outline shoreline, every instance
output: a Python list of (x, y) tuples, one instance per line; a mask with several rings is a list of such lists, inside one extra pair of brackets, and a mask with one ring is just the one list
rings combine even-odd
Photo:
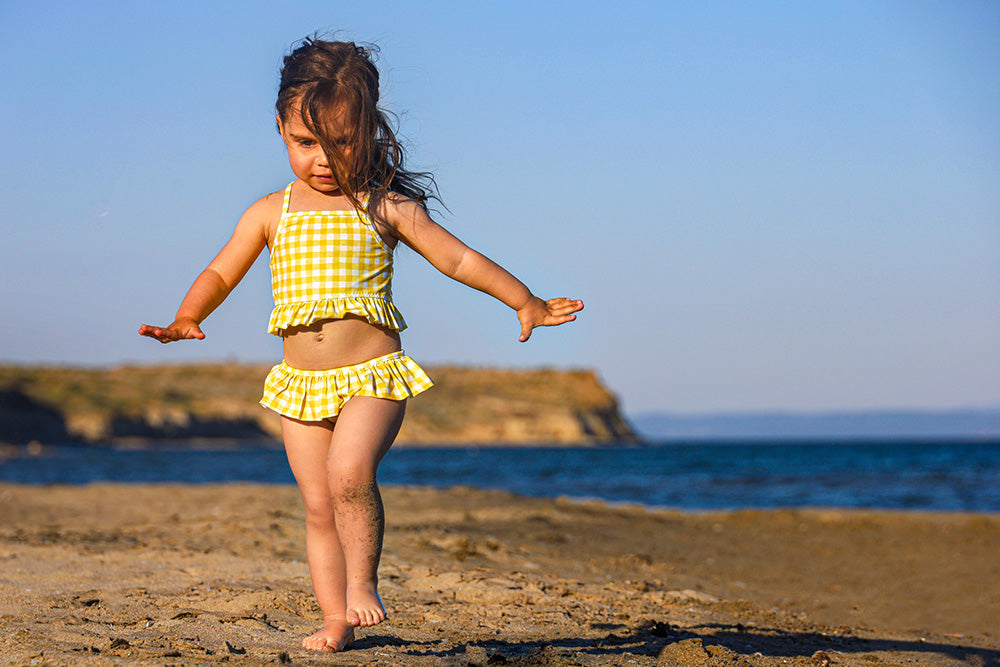
[[(639, 435), (630, 439), (601, 441), (595, 440), (565, 441), (470, 441), (466, 442), (444, 441), (414, 441), (393, 443), (393, 449), (515, 449), (520, 448), (609, 449), (625, 447), (701, 447), (720, 448), (800, 446), (859, 446), (882, 445), (888, 446), (941, 445), (945, 444), (995, 446), (1000, 445), (1000, 436), (935, 436), (913, 437), (894, 436), (876, 437), (816, 437), (676, 438), (657, 439)], [(211, 437), (169, 438), (147, 437), (123, 437), (109, 440), (88, 441), (84, 440), (47, 441), (35, 438), (24, 442), (11, 442), (0, 440), (0, 456), (11, 458), (21, 455), (41, 456), (46, 449), (67, 447), (124, 450), (248, 450), (266, 450), (283, 448), (282, 440), (275, 438)]]
[[(532, 497), (606, 501), (613, 505), (632, 504), (651, 510), (721, 510), (800, 508), (860, 509), (950, 512), (1000, 513), (1000, 498), (996, 491), (1000, 450), (993, 445), (943, 443), (900, 448), (878, 443), (843, 448), (831, 445), (774, 445), (719, 449), (691, 446), (626, 445), (617, 447), (523, 448), (492, 447), (416, 449), (401, 447), (387, 457), (379, 476), (382, 483), (423, 485), (445, 489), (457, 485), (488, 489), (502, 489)], [(137, 483), (141, 484), (294, 483), (283, 450), (278, 446), (190, 448), (182, 444), (152, 448), (15, 446), (10, 457), (0, 445), (0, 482), (26, 484)]]
[(587, 502), (530, 498), (468, 488), (385, 487), (387, 530), (380, 585), (390, 616), (382, 625), (360, 631), (356, 648), (342, 656), (318, 656), (300, 648), (301, 637), (313, 631), (319, 619), (304, 558), (304, 529), (297, 489), (290, 485), (106, 485), (38, 487), (0, 484), (0, 652), (5, 664), (301, 664), (319, 659), (332, 664), (434, 665), (467, 664), (596, 665), (604, 664), (785, 665), (858, 665), (916, 663), (933, 666), (1000, 663), (1000, 564), (1000, 515), (854, 510), (761, 510), (685, 512)]
[[(550, 496), (530, 495), (501, 489), (464, 484), (442, 487), (424, 484), (397, 483), (380, 481), (379, 485), (383, 492), (402, 491), (424, 491), (435, 493), (465, 492), (508, 495), (516, 499), (573, 505), (608, 510), (618, 510), (695, 516), (704, 515), (730, 515), (746, 513), (774, 514), (787, 512), (802, 514), (893, 515), (919, 517), (925, 519), (939, 517), (945, 520), (981, 518), (1000, 520), (1000, 511), (939, 509), (892, 507), (858, 507), (839, 505), (739, 506), (731, 507), (688, 507), (648, 504), (636, 501), (607, 499), (595, 496), (574, 496), (563, 494)], [(146, 481), (124, 482), (99, 480), (72, 484), (57, 482), (13, 482), (0, 480), (0, 493), (14, 489), (84, 489), (92, 487), (140, 488), (151, 487), (197, 488), (255, 486), (265, 489), (297, 488), (294, 481), (265, 482), (240, 480), (211, 482)], [(225, 447), (220, 451), (230, 451)]]

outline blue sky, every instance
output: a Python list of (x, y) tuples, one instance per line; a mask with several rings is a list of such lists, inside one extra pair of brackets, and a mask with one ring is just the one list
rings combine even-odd
[(2, 147), (0, 277), (0, 361), (93, 364), (205, 360), (277, 361), (281, 342), (264, 332), (271, 303), (265, 257), (206, 325), (207, 340), (162, 346), (134, 334), (139, 322), (168, 323), (191, 281), (225, 241), (241, 212), (257, 198), (292, 179), (272, 117), (279, 61), (294, 41), (317, 30), (379, 44), (385, 103), (398, 113), (414, 166), (435, 171), (448, 210), (439, 218), (449, 229), (514, 272), (540, 295), (581, 297), (588, 306), (576, 323), (517, 342), (518, 322), (503, 305), (438, 275), (412, 250), (398, 256), (394, 294), (410, 325), (403, 338), (407, 352), (425, 364), (594, 367), (631, 411), (811, 410), (1000, 406), (1000, 57), (1000, 5), (993, 2), (847, 2), (490, 3), (448, 2), (101, 2), (4, 3), (0, 9)]

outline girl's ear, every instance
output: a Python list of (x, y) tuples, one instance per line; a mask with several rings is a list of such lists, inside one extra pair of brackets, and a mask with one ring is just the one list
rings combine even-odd
[(284, 138), (285, 136), (284, 128), (280, 114), (277, 114), (276, 119), (277, 127), (280, 135)]

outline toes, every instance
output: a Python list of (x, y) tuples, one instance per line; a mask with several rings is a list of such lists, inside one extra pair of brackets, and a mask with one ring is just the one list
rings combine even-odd
[(342, 636), (335, 634), (322, 634), (312, 635), (304, 638), (302, 643), (303, 647), (309, 650), (329, 652), (340, 652), (350, 647), (354, 639), (354, 635), (353, 630), (348, 629), (348, 633)]
[(379, 624), (384, 619), (384, 615), (379, 613), (378, 610), (363, 609), (357, 610), (348, 610), (347, 617), (348, 622), (351, 626), (358, 627), (367, 627)]
[[(377, 625), (385, 619), (385, 614), (378, 609), (364, 609), (356, 612), (359, 620), (359, 625), (364, 627)], [(348, 616), (350, 617), (350, 612)]]

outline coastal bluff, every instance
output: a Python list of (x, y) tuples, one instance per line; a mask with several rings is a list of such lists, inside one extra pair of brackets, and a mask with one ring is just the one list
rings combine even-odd
[[(23, 444), (31, 442), (140, 445), (157, 440), (186, 441), (280, 441), (279, 417), (258, 404), (264, 377), (271, 366), (230, 363), (194, 363), (151, 366), (135, 365), (104, 368), (0, 365), (0, 443)], [(441, 366), (426, 368), (436, 386), (409, 402), (405, 422), (396, 443), (404, 445), (550, 444), (579, 445), (638, 440), (619, 410), (617, 400), (592, 370), (516, 369)]]

